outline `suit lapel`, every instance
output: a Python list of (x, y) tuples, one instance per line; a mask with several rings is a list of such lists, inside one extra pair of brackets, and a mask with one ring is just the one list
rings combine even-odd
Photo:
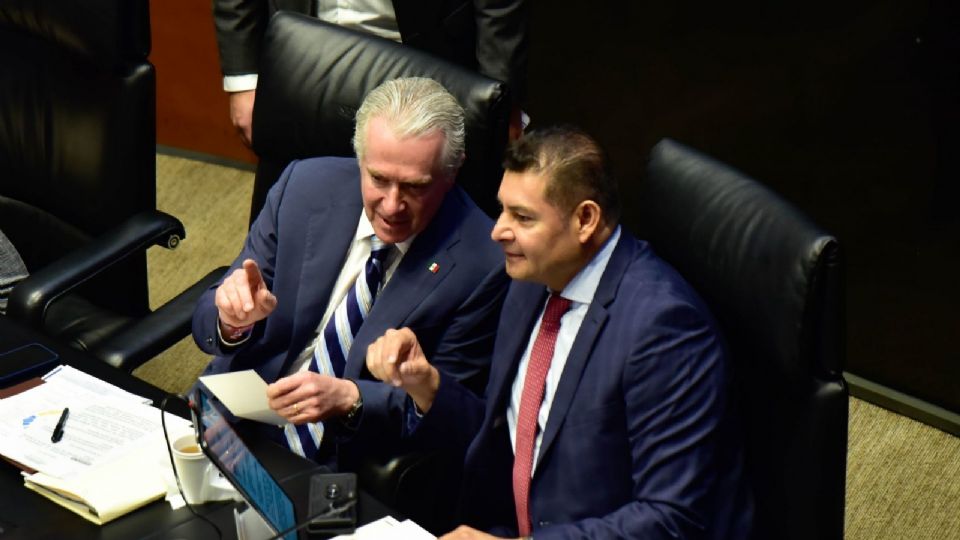
[(528, 342), (529, 336), (547, 295), (546, 288), (538, 284), (513, 281), (502, 308), (489, 380), (485, 391), (486, 403), (484, 421), (479, 432), (468, 448), (466, 459), (468, 471), (472, 468), (469, 464), (488, 459), (503, 460), (512, 464), (513, 456), (506, 420), (506, 411), (509, 405), (511, 387), (516, 377), (519, 362)]
[(621, 237), (611, 256), (597, 289), (572, 346), (551, 405), (551, 409), (543, 436), (537, 462), (542, 463), (543, 459), (556, 437), (571, 406), (584, 370), (594, 348), (597, 340), (609, 317), (608, 307), (614, 299), (621, 280), (633, 256), (634, 244), (631, 237), (621, 230)]
[(344, 377), (359, 377), (364, 370), (367, 345), (379, 337), (388, 329), (403, 326), (409, 315), (451, 274), (457, 263), (449, 251), (460, 239), (460, 224), (464, 210), (459, 198), (459, 188), (455, 188), (445, 196), (444, 202), (428, 227), (418, 235), (401, 261), (391, 279), (379, 294), (371, 310), (356, 336), (346, 362)]
[(547, 288), (540, 284), (524, 283), (513, 281), (501, 313), (501, 319), (496, 340), (495, 360), (506, 357), (507, 361), (494, 361), (492, 365), (489, 385), (487, 391), (487, 418), (492, 418), (494, 414), (502, 415), (509, 405), (510, 390), (517, 375), (518, 365), (529, 341), (531, 331), (538, 317), (547, 296)]
[[(356, 336), (345, 369), (345, 377), (358, 377), (365, 365), (366, 346), (379, 337), (388, 329), (401, 326), (413, 310), (422, 303), (426, 296), (433, 292), (450, 273), (456, 264), (453, 258), (445, 251), (433, 254), (425, 253), (416, 253), (412, 249), (406, 254), (388, 284), (379, 294), (371, 310)], [(435, 262), (438, 270), (434, 273), (429, 268)]]
[(304, 253), (295, 305), (291, 313), (293, 329), (287, 356), (280, 373), (285, 373), (291, 363), (303, 350), (314, 336), (329, 301), (332, 290), (341, 270), (362, 210), (362, 206), (352, 204), (332, 207), (320, 214), (314, 214), (308, 219), (303, 246)]

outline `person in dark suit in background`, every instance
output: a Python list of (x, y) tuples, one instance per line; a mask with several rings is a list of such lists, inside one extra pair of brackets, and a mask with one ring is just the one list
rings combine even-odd
[(526, 0), (454, 0), (439, 2), (426, 2), (422, 0), (353, 0), (335, 2), (331, 0), (213, 0), (213, 9), (225, 90), (230, 94), (230, 118), (246, 145), (252, 143), (252, 120), (260, 46), (270, 15), (280, 9), (316, 16), (325, 21), (398, 41), (454, 62), (492, 78), (506, 82), (511, 87), (515, 103), (510, 129), (515, 137), (520, 131), (520, 103), (523, 96), (527, 54), (527, 13)]
[[(281, 430), (261, 423), (256, 428), (301, 454), (335, 467), (335, 442), (368, 445), (359, 433), (371, 433), (374, 440), (370, 447), (385, 453), (393, 450), (385, 421), (391, 409), (402, 410), (404, 394), (367, 378), (364, 367), (366, 345), (388, 329), (403, 325), (416, 328), (438, 367), (449, 376), (481, 391), (486, 379), (496, 323), (507, 284), (502, 253), (488, 237), (492, 223), (454, 182), (464, 155), (464, 120), (462, 108), (442, 86), (430, 79), (412, 78), (388, 81), (368, 94), (358, 112), (354, 142), (357, 158), (314, 158), (291, 163), (271, 190), (266, 205), (253, 224), (243, 248), (223, 280), (202, 295), (193, 317), (193, 335), (200, 348), (214, 356), (205, 375), (254, 368), (268, 383), (269, 405), (291, 422)], [(361, 425), (375, 424), (369, 430), (356, 430)]]
[(482, 538), (490, 535), (546, 538), (739, 539), (748, 537), (753, 505), (744, 481), (740, 446), (727, 393), (728, 369), (723, 343), (710, 313), (692, 288), (646, 244), (620, 228), (617, 189), (600, 148), (588, 135), (568, 127), (526, 134), (508, 150), (499, 197), (503, 209), (491, 235), (501, 244), (512, 281), (501, 315), (485, 401), (430, 364), (415, 329), (390, 330), (368, 348), (367, 365), (374, 376), (406, 390), (409, 396), (404, 428), (411, 440), (428, 447), (453, 447), (465, 449), (464, 476), (460, 507), (462, 523), (448, 538)]

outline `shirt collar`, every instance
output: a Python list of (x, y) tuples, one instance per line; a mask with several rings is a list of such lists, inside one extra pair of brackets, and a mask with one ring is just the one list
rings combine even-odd
[[(373, 227), (367, 216), (365, 211), (361, 211), (358, 227), (357, 227), (354, 239), (354, 243), (361, 240), (364, 240), (375, 234)], [(394, 244), (394, 245), (399, 251), (401, 255), (405, 254), (418, 234), (414, 234), (404, 241)]]
[(580, 270), (561, 292), (561, 296), (578, 303), (587, 304), (591, 303), (607, 265), (620, 236), (620, 228), (619, 224), (604, 245), (584, 268)]

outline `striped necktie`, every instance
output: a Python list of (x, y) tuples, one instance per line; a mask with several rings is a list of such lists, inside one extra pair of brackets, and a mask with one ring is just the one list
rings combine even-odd
[[(366, 263), (364, 274), (358, 276), (354, 283), (329, 319), (318, 339), (309, 368), (317, 373), (341, 377), (345, 367), (345, 363), (354, 339), (373, 305), (382, 280), (387, 258), (394, 246), (382, 242), (375, 234), (370, 237), (371, 253)], [(288, 424), (284, 427), (287, 442), (292, 451), (302, 456), (312, 456), (319, 447), (324, 432), (322, 422), (296, 425)]]

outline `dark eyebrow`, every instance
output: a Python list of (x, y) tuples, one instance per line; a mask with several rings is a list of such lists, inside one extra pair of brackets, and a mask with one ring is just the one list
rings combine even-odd
[(503, 206), (501, 202), (501, 208), (504, 208), (514, 213), (522, 213), (532, 215), (536, 213), (528, 207), (521, 205), (513, 205)]

